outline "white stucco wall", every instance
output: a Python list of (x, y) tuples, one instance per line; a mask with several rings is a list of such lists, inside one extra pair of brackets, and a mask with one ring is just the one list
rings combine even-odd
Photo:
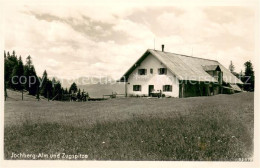
[[(152, 55), (149, 55), (141, 64), (141, 65), (136, 68), (129, 77), (128, 79), (127, 88), (127, 94), (130, 95), (139, 95), (141, 96), (146, 95), (147, 97), (149, 90), (149, 85), (154, 85), (154, 89), (157, 90), (161, 90), (164, 95), (174, 97), (179, 97), (179, 82), (177, 78), (167, 69), (167, 75), (159, 75), (158, 72), (158, 68), (166, 68), (159, 60)], [(170, 92), (163, 92), (163, 85), (172, 85), (172, 91)], [(138, 69), (147, 69), (147, 74), (145, 75), (138, 75)], [(133, 91), (133, 85), (141, 85), (141, 91)], [(150, 73), (150, 68), (154, 69), (153, 70), (153, 74)]]

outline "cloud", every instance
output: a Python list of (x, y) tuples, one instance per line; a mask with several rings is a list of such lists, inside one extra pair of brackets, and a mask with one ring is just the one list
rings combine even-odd
[(77, 32), (81, 33), (81, 34), (87, 38), (90, 38), (95, 41), (113, 41), (117, 43), (122, 44), (127, 43), (129, 38), (127, 32), (119, 31), (121, 30), (115, 31), (117, 30), (113, 28), (114, 24), (105, 22), (92, 20), (90, 17), (83, 15), (79, 15), (81, 16), (77, 18), (69, 17), (60, 17), (46, 13), (38, 13), (32, 11), (28, 13), (33, 16), (37, 19), (39, 20), (43, 20), (51, 23), (54, 22), (58, 22), (63, 23), (68, 25)]
[(14, 50), (25, 59), (30, 53), (37, 72), (41, 76), (45, 68), (50, 76), (57, 76), (61, 78), (75, 78), (83, 76), (100, 75), (108, 75), (118, 79), (148, 48), (153, 48), (155, 38), (155, 48), (160, 49), (161, 44), (165, 44), (166, 51), (212, 59), (216, 59), (227, 67), (231, 59), (235, 65), (238, 72), (244, 68), (243, 63), (248, 60), (253, 60), (254, 50), (254, 31), (255, 18), (253, 9), (246, 7), (190, 7), (158, 6), (158, 7), (130, 5), (116, 6), (112, 7), (108, 5), (88, 6), (33, 6), (28, 5), (24, 6), (12, 6), (5, 10), (5, 50)]

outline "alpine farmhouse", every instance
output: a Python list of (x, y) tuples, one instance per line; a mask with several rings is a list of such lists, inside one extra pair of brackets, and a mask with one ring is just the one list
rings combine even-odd
[(167, 97), (179, 97), (179, 98), (195, 96), (207, 96), (225, 93), (231, 94), (229, 93), (241, 92), (242, 82), (227, 69), (217, 61), (172, 53), (164, 52), (164, 45), (162, 45), (162, 51), (148, 49), (130, 68), (120, 79), (120, 82), (125, 82), (125, 96), (152, 96), (154, 92), (160, 93), (160, 95)]

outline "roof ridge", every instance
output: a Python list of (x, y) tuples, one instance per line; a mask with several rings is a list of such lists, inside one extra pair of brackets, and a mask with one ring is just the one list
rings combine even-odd
[(147, 49), (150, 50), (151, 50), (159, 52), (166, 53), (175, 54), (181, 56), (189, 57), (193, 58), (206, 60), (218, 62), (217, 60), (208, 59), (204, 58), (197, 57), (185, 55), (184, 54), (180, 54), (176, 53), (168, 52), (163, 51), (163, 52), (159, 50), (151, 49)]

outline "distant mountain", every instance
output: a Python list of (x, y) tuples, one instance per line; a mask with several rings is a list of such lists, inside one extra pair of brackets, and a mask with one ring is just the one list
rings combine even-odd
[(82, 92), (83, 91), (88, 92), (90, 97), (95, 98), (102, 98), (104, 94), (105, 95), (111, 95), (112, 93), (113, 92), (119, 94), (124, 94), (125, 92), (125, 88), (124, 83), (108, 84), (103, 84), (100, 83), (96, 84), (92, 84), (82, 85), (78, 85), (78, 88), (80, 88)]
[(117, 83), (115, 79), (113, 77), (109, 76), (89, 76), (87, 77), (82, 77), (69, 79), (61, 78), (54, 77), (56, 80), (61, 82), (62, 86), (62, 87), (67, 88), (69, 88), (74, 81), (77, 85), (77, 86), (82, 85), (87, 85), (100, 84), (98, 83), (105, 84), (113, 84)]
[(82, 77), (75, 79), (67, 79), (55, 78), (55, 79), (60, 81), (62, 85), (63, 89), (64, 88), (70, 89), (69, 88), (74, 81), (81, 90), (82, 91), (88, 92), (90, 97), (95, 98), (102, 98), (104, 94), (105, 95), (110, 95), (113, 93), (111, 92), (116, 92), (118, 94), (124, 94), (125, 92), (125, 88), (124, 83), (118, 82), (112, 77), (110, 76), (104, 77), (93, 76), (89, 77)]

